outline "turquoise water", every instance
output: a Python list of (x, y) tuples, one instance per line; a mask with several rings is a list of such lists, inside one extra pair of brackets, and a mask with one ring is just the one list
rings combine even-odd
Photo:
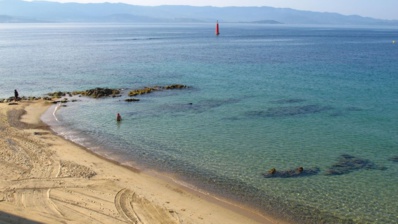
[[(398, 223), (398, 164), (389, 159), (398, 155), (398, 46), (391, 41), (398, 38), (398, 29), (384, 28), (295, 27), (239, 24), (221, 24), (221, 36), (214, 37), (214, 24), (154, 24), (150, 25), (102, 24), (76, 24), (2, 25), (0, 30), (0, 70), (1, 80), (0, 97), (10, 97), (16, 87), (22, 95), (42, 95), (48, 92), (81, 90), (98, 87), (123, 88), (123, 97), (96, 100), (76, 97), (79, 101), (60, 108), (56, 113), (57, 121), (46, 118), (58, 133), (99, 153), (128, 165), (175, 174), (185, 181), (209, 192), (227, 197), (252, 206), (261, 211), (298, 223)], [(326, 175), (328, 169), (336, 163), (342, 154), (349, 154), (372, 164), (374, 169), (362, 169), (340, 175)], [(134, 103), (124, 102), (130, 89), (176, 83), (188, 85), (190, 89), (162, 91), (139, 97), (141, 101)], [(318, 167), (320, 171), (317, 175), (294, 178), (265, 178), (261, 175), (274, 167), (278, 170), (294, 169), (300, 166), (309, 169)], [(115, 121), (116, 113), (120, 113), (124, 119), (119, 125)]]

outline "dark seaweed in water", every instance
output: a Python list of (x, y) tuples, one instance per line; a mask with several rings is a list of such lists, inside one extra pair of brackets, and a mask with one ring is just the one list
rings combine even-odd
[(348, 107), (344, 109), (349, 112), (355, 112), (362, 111), (364, 110), (358, 107)]
[(275, 100), (270, 102), (277, 104), (287, 104), (300, 103), (306, 101), (303, 99), (282, 99), (278, 100)]
[(358, 170), (365, 169), (370, 170), (368, 169), (384, 170), (387, 168), (383, 167), (382, 167), (375, 164), (369, 160), (365, 159), (363, 159), (350, 155), (346, 154), (342, 154), (338, 159), (338, 162), (334, 164), (326, 171), (326, 175), (340, 175), (349, 173)]
[(303, 167), (299, 167), (299, 168), (287, 170), (284, 170), (280, 171), (273, 168), (266, 173), (261, 174), (266, 178), (288, 178), (303, 177), (317, 175), (320, 171), (321, 170), (317, 167), (306, 169), (301, 168)]
[(332, 109), (333, 108), (328, 106), (312, 105), (307, 105), (303, 106), (287, 106), (270, 108), (264, 111), (250, 111), (246, 113), (247, 116), (266, 117), (285, 117), (301, 115), (312, 114), (318, 113)]
[[(241, 180), (230, 178), (216, 173), (212, 171), (195, 167), (191, 167), (193, 168), (184, 170), (186, 180), (193, 183), (200, 188), (206, 189), (211, 192), (219, 194), (248, 205), (254, 205), (259, 208), (259, 211), (271, 216), (277, 217), (290, 223), (302, 224), (315, 223), (336, 223), (353, 224), (355, 223), (351, 218), (339, 217), (332, 213), (324, 210), (321, 210), (314, 206), (305, 205), (295, 201), (287, 201), (283, 198), (276, 197), (268, 192), (253, 186)], [(177, 164), (174, 160), (170, 163)]]
[(389, 160), (394, 162), (398, 162), (398, 156), (393, 156), (395, 157), (391, 157)]
[(163, 105), (161, 109), (162, 113), (169, 112), (173, 112), (171, 113), (178, 112), (188, 112), (190, 111), (194, 113), (202, 113), (212, 109), (220, 107), (226, 105), (236, 103), (240, 101), (239, 99), (235, 99), (231, 98), (229, 99), (219, 99), (203, 100), (199, 102), (195, 103), (175, 104), (171, 104)]

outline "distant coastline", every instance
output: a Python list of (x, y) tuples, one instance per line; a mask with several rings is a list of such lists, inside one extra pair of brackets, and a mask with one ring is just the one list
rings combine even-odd
[(52, 22), (41, 20), (33, 19), (20, 17), (16, 17), (4, 15), (0, 15), (0, 23), (50, 23)]
[(290, 24), (294, 25), (303, 24), (326, 25), (398, 25), (398, 20), (386, 20), (354, 15), (349, 16), (336, 13), (329, 13), (297, 10), (286, 8), (276, 8), (264, 6), (260, 7), (219, 7), (171, 6), (141, 6), (118, 3), (98, 3), (90, 4), (68, 3), (62, 3), (39, 1), (30, 2), (18, 0), (4, 0), (0, 2), (0, 23), (35, 23), (52, 22), (85, 23), (89, 22), (102, 23), (203, 23), (219, 21), (222, 23), (241, 23), (282, 24)]
[(272, 20), (258, 20), (260, 21), (245, 22), (241, 22), (243, 23), (247, 23), (262, 24), (285, 24), (283, 23), (278, 21)]

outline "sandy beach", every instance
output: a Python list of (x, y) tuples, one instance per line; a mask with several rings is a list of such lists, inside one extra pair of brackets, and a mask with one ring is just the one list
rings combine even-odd
[(281, 223), (234, 204), (218, 200), (205, 194), (193, 191), (171, 181), (130, 168), (122, 166), (93, 154), (81, 147), (56, 135), (40, 120), (40, 116), (50, 107), (51, 103), (40, 100), (35, 102), (23, 101), (13, 105), (6, 103), (0, 103), (0, 171), (2, 177), (0, 181), (0, 223), (7, 223), (166, 223)]

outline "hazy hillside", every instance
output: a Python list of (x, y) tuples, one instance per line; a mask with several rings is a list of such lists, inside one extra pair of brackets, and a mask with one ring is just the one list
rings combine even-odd
[(299, 24), (317, 24), (340, 25), (398, 25), (398, 21), (381, 20), (356, 16), (345, 16), (334, 13), (324, 13), (267, 7), (203, 7), (181, 6), (161, 6), (153, 7), (137, 6), (125, 4), (113, 4), (109, 3), (91, 4), (64, 3), (46, 2), (26, 2), (18, 0), (0, 0), (0, 22), (36, 22), (40, 21), (57, 22), (213, 22), (216, 20), (223, 22), (247, 22), (270, 21), (270, 23)]

